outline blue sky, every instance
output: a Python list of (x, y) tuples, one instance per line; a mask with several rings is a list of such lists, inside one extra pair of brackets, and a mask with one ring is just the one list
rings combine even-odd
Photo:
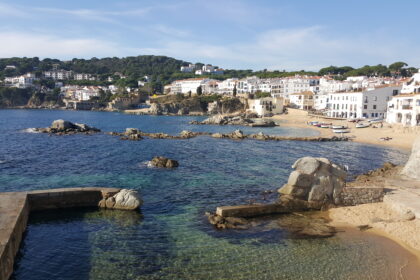
[(210, 63), (225, 68), (245, 69), (314, 70), (331, 65), (359, 67), (366, 64), (387, 64), (402, 60), (415, 67), (420, 67), (420, 31), (418, 24), (420, 1), (361, 0), (343, 1), (334, 0), (252, 1), (229, 0), (129, 1), (91, 0), (80, 1), (18, 0), (10, 1), (0, 0), (0, 57), (23, 56), (50, 57), (64, 59), (116, 56), (120, 57), (146, 54), (165, 55), (192, 62)]

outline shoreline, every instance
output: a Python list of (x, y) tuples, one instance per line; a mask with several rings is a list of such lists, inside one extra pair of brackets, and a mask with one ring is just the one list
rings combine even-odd
[[(342, 207), (329, 209), (326, 214), (330, 220), (329, 224), (339, 229), (347, 230), (360, 231), (360, 226), (370, 226), (364, 232), (385, 238), (399, 245), (406, 253), (405, 255), (408, 259), (408, 264), (400, 269), (406, 270), (407, 277), (402, 279), (419, 279), (420, 271), (420, 233), (420, 220), (416, 219), (410, 221), (401, 219), (401, 215), (381, 201), (380, 203), (363, 204), (355, 206)], [(391, 244), (384, 241), (384, 246)]]
[[(267, 119), (279, 122), (280, 126), (287, 127), (310, 128), (319, 132), (321, 137), (341, 136), (342, 135), (333, 133), (331, 129), (317, 127), (306, 124), (311, 121), (323, 121), (327, 123), (332, 123), (336, 125), (342, 125), (350, 127), (350, 133), (343, 134), (344, 136), (348, 136), (355, 142), (360, 143), (377, 145), (401, 149), (406, 151), (410, 151), (416, 137), (420, 135), (420, 127), (406, 127), (396, 124), (389, 125), (391, 124), (384, 123), (382, 128), (375, 128), (371, 127), (363, 128), (355, 128), (355, 124), (351, 123), (346, 120), (340, 120), (324, 119), (317, 117), (309, 116), (307, 112), (302, 110), (288, 108), (288, 114), (277, 115)], [(380, 141), (384, 137), (390, 137), (393, 139), (386, 141)]]

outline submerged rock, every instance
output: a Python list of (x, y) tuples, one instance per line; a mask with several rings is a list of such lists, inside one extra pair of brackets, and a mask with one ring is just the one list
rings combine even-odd
[(150, 165), (154, 167), (165, 168), (174, 168), (179, 166), (179, 165), (178, 161), (164, 157), (160, 156), (156, 156), (158, 157), (154, 157), (150, 162)]

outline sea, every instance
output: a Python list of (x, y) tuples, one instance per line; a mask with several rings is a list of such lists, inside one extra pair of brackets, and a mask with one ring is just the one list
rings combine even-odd
[[(56, 110), (6, 110), (0, 110), (0, 192), (91, 186), (127, 188), (137, 190), (144, 201), (140, 211), (121, 211), (90, 209), (57, 210), (32, 213), (16, 262), (12, 279), (26, 280), (59, 279), (280, 279), (388, 279), (390, 267), (398, 265), (392, 253), (383, 246), (381, 241), (370, 234), (347, 235), (342, 232), (331, 238), (313, 239), (297, 238), (281, 228), (268, 224), (248, 230), (217, 230), (206, 221), (205, 212), (214, 212), (217, 206), (273, 201), (277, 196), (276, 190), (286, 183), (294, 162), (304, 156), (326, 157), (336, 163), (348, 166), (350, 179), (357, 175), (379, 167), (388, 161), (398, 164), (404, 163), (408, 157), (407, 151), (351, 142), (312, 142), (215, 139), (207, 136), (179, 140), (167, 139), (146, 139), (139, 141), (124, 141), (108, 134), (53, 136), (34, 132), (28, 128), (49, 126), (53, 120), (62, 119), (94, 126), (105, 132), (122, 132), (127, 128), (137, 128), (145, 132), (161, 132), (175, 135), (184, 130), (228, 133), (240, 128), (245, 133), (259, 133), (288, 136), (317, 136), (318, 132), (310, 129), (285, 127), (257, 128), (230, 126), (204, 126), (188, 124), (193, 120), (201, 121), (205, 117), (131, 115), (115, 112), (70, 111)], [(155, 156), (163, 156), (178, 160), (180, 167), (171, 170), (151, 168), (146, 164)]]

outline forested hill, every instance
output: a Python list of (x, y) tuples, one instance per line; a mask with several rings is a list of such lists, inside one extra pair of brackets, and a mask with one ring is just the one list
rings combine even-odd
[[(142, 56), (119, 58), (116, 57), (110, 58), (73, 59), (69, 61), (63, 61), (56, 59), (51, 59), (47, 58), (42, 60), (36, 57), (32, 58), (6, 58), (0, 59), (0, 75), (6, 76), (17, 75), (35, 71), (44, 71), (51, 70), (54, 64), (58, 64), (60, 69), (68, 70), (72, 70), (79, 73), (84, 73), (100, 75), (111, 75), (118, 71), (127, 76), (132, 76), (135, 78), (146, 75), (170, 75), (179, 71), (181, 66), (187, 64), (187, 62), (164, 56), (148, 56)], [(16, 70), (10, 69), (4, 70), (7, 65), (12, 65), (16, 66)]]

